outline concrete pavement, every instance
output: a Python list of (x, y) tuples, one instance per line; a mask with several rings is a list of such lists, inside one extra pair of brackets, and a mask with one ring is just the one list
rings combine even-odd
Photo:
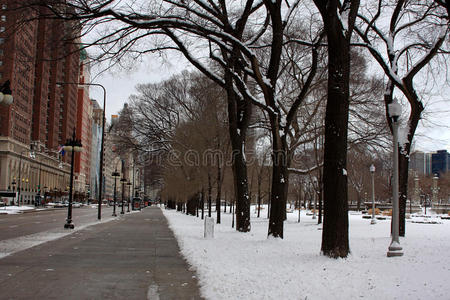
[(139, 212), (125, 215), (114, 221), (89, 227), (57, 240), (40, 245), (4, 258), (0, 260), (0, 299), (178, 299), (201, 299), (195, 275), (180, 255), (176, 240), (159, 208), (150, 207)]

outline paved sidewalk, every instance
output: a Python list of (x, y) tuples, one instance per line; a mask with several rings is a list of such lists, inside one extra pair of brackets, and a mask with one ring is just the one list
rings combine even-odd
[(0, 260), (0, 299), (149, 299), (153, 300), (164, 299), (200, 299), (198, 287), (194, 272), (188, 270), (189, 266), (180, 255), (178, 245), (160, 209), (156, 207), (150, 207), (136, 213), (126, 214), (114, 221), (89, 227), (57, 240), (40, 245), (4, 258)]

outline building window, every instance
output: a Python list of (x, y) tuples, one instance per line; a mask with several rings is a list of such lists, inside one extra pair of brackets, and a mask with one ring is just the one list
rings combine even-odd
[(5, 22), (6, 20), (6, 15), (2, 15), (1, 17), (1, 21)]
[(7, 9), (7, 5), (6, 4), (2, 4), (2, 10), (6, 10)]
[(4, 32), (5, 31), (5, 27), (1, 26), (3, 27), (0, 27), (0, 32)]
[(4, 38), (0, 38), (0, 44), (4, 44), (5, 40)]
[(0, 60), (0, 66), (4, 65), (3, 64), (3, 61)]

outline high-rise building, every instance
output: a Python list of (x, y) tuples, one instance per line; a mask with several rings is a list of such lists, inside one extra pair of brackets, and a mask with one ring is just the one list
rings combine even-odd
[(86, 193), (89, 189), (90, 181), (91, 153), (92, 127), (93, 113), (91, 100), (89, 97), (89, 85), (82, 85), (90, 82), (90, 68), (88, 58), (86, 53), (83, 49), (80, 56), (79, 75), (78, 81), (80, 85), (78, 87), (77, 112), (77, 116), (76, 135), (77, 139), (81, 140), (83, 151), (75, 154), (75, 164), (74, 168), (75, 174), (75, 190), (82, 193)]
[(435, 174), (439, 175), (447, 172), (450, 170), (450, 154), (446, 151), (448, 150), (440, 150), (435, 153), (432, 154), (432, 173)]
[[(17, 7), (16, 1), (2, 1), (0, 13), (0, 83), (9, 80), (11, 83), (11, 87), (14, 92), (14, 102), (8, 107), (1, 107), (0, 114), (0, 135), (4, 137), (9, 137), (22, 144), (29, 145), (31, 141), (31, 124), (33, 109), (33, 105), (35, 66), (36, 49), (37, 39), (37, 21), (27, 23), (20, 26), (18, 30), (14, 30), (18, 20), (17, 13), (13, 10)], [(31, 10), (24, 13), (34, 14)]]
[(410, 169), (411, 169), (422, 175), (429, 175), (431, 174), (431, 170), (432, 154), (430, 153), (425, 153), (420, 151), (416, 151), (410, 154), (410, 161), (409, 165)]
[(92, 127), (91, 150), (91, 155), (90, 178), (90, 199), (98, 199), (99, 191), (100, 154), (101, 148), (102, 131), (102, 127), (103, 109), (101, 108), (96, 100), (91, 99), (92, 108), (93, 116)]
[[(60, 83), (74, 83), (78, 82), (79, 62), (78, 41), (71, 37), (76, 37), (77, 26), (57, 20), (35, 18), (40, 14), (49, 13), (45, 11), (36, 11), (18, 8), (24, 1), (16, 0), (0, 0), (0, 84), (9, 79), (14, 101), (8, 106), (0, 105), (0, 191), (20, 189), (20, 198), (23, 203), (33, 203), (36, 195), (42, 195), (46, 190), (49, 195), (62, 195), (68, 184), (70, 167), (66, 162), (70, 162), (68, 158), (59, 155), (60, 146), (70, 137), (76, 124), (77, 114), (77, 85)], [(22, 16), (27, 16), (28, 22), (21, 22)]]

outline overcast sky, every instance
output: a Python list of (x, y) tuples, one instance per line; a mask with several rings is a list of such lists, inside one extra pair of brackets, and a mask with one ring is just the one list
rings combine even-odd
[[(167, 79), (171, 76), (179, 73), (190, 65), (181, 57), (173, 58), (170, 62), (162, 60), (155, 56), (148, 56), (145, 62), (138, 64), (133, 71), (125, 71), (117, 70), (103, 73), (97, 77), (98, 71), (94, 67), (92, 71), (92, 82), (104, 85), (107, 91), (106, 115), (109, 121), (112, 114), (116, 114), (122, 108), (124, 103), (128, 101), (128, 97), (135, 92), (135, 85), (145, 83), (155, 83)], [(421, 121), (415, 137), (415, 149), (430, 152), (442, 149), (446, 149), (450, 152), (450, 101), (448, 97), (450, 92), (441, 91), (437, 91), (435, 97), (440, 100), (433, 102), (433, 105), (426, 105), (425, 120)], [(102, 107), (103, 95), (102, 89), (98, 87), (91, 87), (90, 92), (91, 98), (96, 99)]]

